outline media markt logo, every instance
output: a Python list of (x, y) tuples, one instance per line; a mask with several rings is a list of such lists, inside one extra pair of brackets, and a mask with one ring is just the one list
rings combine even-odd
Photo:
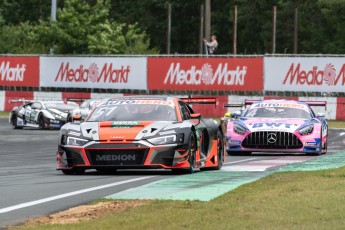
[(70, 67), (70, 63), (68, 62), (66, 63), (62, 62), (55, 78), (55, 82), (59, 81), (62, 82), (86, 82), (90, 81), (94, 83), (104, 82), (115, 83), (127, 83), (129, 78), (130, 68), (129, 64), (126, 66), (122, 65), (119, 69), (112, 63), (104, 63), (99, 72), (99, 66), (95, 63), (91, 63), (87, 69), (82, 64), (75, 68)]
[(24, 75), (26, 70), (26, 66), (27, 65), (23, 64), (20, 66), (18, 63), (15, 67), (10, 65), (12, 64), (8, 61), (7, 62), (3, 61), (0, 65), (0, 80), (3, 81), (15, 81), (13, 82), (20, 81), (24, 81)]
[(324, 69), (318, 69), (318, 66), (313, 66), (311, 70), (302, 70), (300, 62), (296, 66), (292, 63), (283, 81), (284, 85), (288, 84), (292, 85), (296, 84), (297, 85), (321, 85), (334, 86), (339, 84), (344, 85), (345, 83), (345, 64), (343, 64), (341, 70), (337, 73), (335, 66), (331, 63), (325, 65)]
[(208, 85), (244, 85), (248, 66), (237, 66), (236, 69), (229, 69), (228, 63), (219, 63), (214, 73), (213, 69), (210, 63), (206, 63), (202, 65), (201, 69), (199, 69), (195, 66), (191, 66), (190, 69), (185, 70), (181, 68), (181, 63), (171, 63), (168, 71), (164, 80), (164, 84), (168, 84), (183, 85), (185, 84), (190, 85), (199, 85), (203, 84)]

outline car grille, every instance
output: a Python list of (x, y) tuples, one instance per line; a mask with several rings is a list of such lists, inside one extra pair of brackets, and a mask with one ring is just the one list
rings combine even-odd
[(86, 153), (90, 161), (91, 165), (103, 165), (124, 166), (139, 166), (144, 164), (144, 160), (145, 160), (149, 149), (147, 148), (141, 148), (139, 149), (88, 149), (87, 148)]
[(265, 149), (296, 149), (304, 147), (298, 137), (296, 137), (293, 133), (285, 132), (263, 131), (259, 131), (261, 132), (254, 132), (250, 134), (246, 137), (242, 143), (242, 146), (246, 148)]

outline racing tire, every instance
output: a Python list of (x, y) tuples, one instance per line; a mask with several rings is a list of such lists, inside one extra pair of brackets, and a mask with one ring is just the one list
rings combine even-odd
[(83, 169), (65, 169), (67, 170), (62, 170), (63, 174), (68, 175), (83, 175), (85, 174), (85, 170)]
[(42, 113), (41, 112), (38, 116), (38, 124), (40, 129), (45, 129), (46, 127), (44, 120), (44, 117)]
[(22, 126), (18, 126), (17, 123), (17, 116), (15, 115), (13, 115), (11, 119), (12, 128), (15, 129), (23, 129), (23, 127)]
[(174, 173), (180, 174), (182, 173), (186, 174), (190, 174), (194, 173), (197, 167), (196, 166), (196, 159), (197, 143), (196, 136), (194, 132), (191, 132), (191, 134), (189, 138), (188, 149), (189, 153), (188, 157), (188, 161), (190, 165), (190, 167), (185, 169), (178, 169), (180, 168), (172, 169), (173, 174)]

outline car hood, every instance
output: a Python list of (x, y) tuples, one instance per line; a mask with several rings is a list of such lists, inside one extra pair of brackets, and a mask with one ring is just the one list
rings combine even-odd
[(294, 132), (300, 127), (305, 124), (309, 120), (301, 119), (293, 119), (271, 118), (248, 118), (250, 119), (245, 118), (238, 121), (244, 125), (250, 132), (263, 131), (277, 131)]
[(174, 132), (174, 129), (178, 127), (175, 124), (179, 122), (165, 121), (115, 121), (113, 122), (84, 122), (79, 124), (78, 127), (72, 124), (68, 127), (69, 133), (78, 134), (74, 131), (79, 131), (78, 133), (82, 138), (86, 138), (92, 140), (112, 141), (135, 140), (139, 140), (148, 138), (153, 137), (157, 135), (164, 135), (164, 133), (168, 134)]

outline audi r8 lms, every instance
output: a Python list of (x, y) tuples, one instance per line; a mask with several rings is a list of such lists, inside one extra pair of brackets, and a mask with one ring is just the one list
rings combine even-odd
[(66, 174), (82, 174), (88, 169), (95, 169), (99, 171), (115, 171), (119, 169), (150, 169), (161, 168), (186, 173), (192, 173), (198, 169), (213, 169), (217, 170), (221, 168), (224, 160), (225, 151), (224, 144), (224, 137), (219, 123), (212, 119), (201, 118), (200, 114), (195, 113), (189, 103), (216, 103), (210, 99), (194, 98), (179, 99), (175, 97), (159, 96), (128, 96), (101, 101), (83, 123), (67, 123), (60, 129), (57, 156), (57, 169)]
[(85, 99), (87, 100), (79, 99), (69, 99), (69, 101), (71, 101), (78, 102), (76, 101), (82, 102), (79, 107), (73, 110), (68, 113), (67, 121), (71, 123), (76, 115), (81, 122), (85, 120), (85, 119), (101, 100), (102, 99)]
[(226, 126), (226, 150), (229, 155), (237, 155), (255, 152), (288, 152), (304, 153), (312, 155), (319, 155), (327, 152), (327, 142), (328, 126), (323, 113), (315, 114), (311, 106), (326, 106), (326, 102), (314, 101), (305, 102), (290, 100), (264, 100), (262, 101), (248, 100), (244, 102), (244, 106), (249, 106), (242, 111), (237, 119), (228, 119)]
[(78, 107), (78, 104), (71, 102), (66, 103), (62, 101), (44, 101), (22, 100), (13, 100), (10, 102), (23, 102), (24, 104), (18, 107), (13, 108), (9, 116), (9, 122), (14, 129), (21, 129), (24, 127), (34, 127), (44, 129), (48, 128), (57, 129), (64, 125), (67, 121), (67, 115), (70, 110), (73, 110)]

